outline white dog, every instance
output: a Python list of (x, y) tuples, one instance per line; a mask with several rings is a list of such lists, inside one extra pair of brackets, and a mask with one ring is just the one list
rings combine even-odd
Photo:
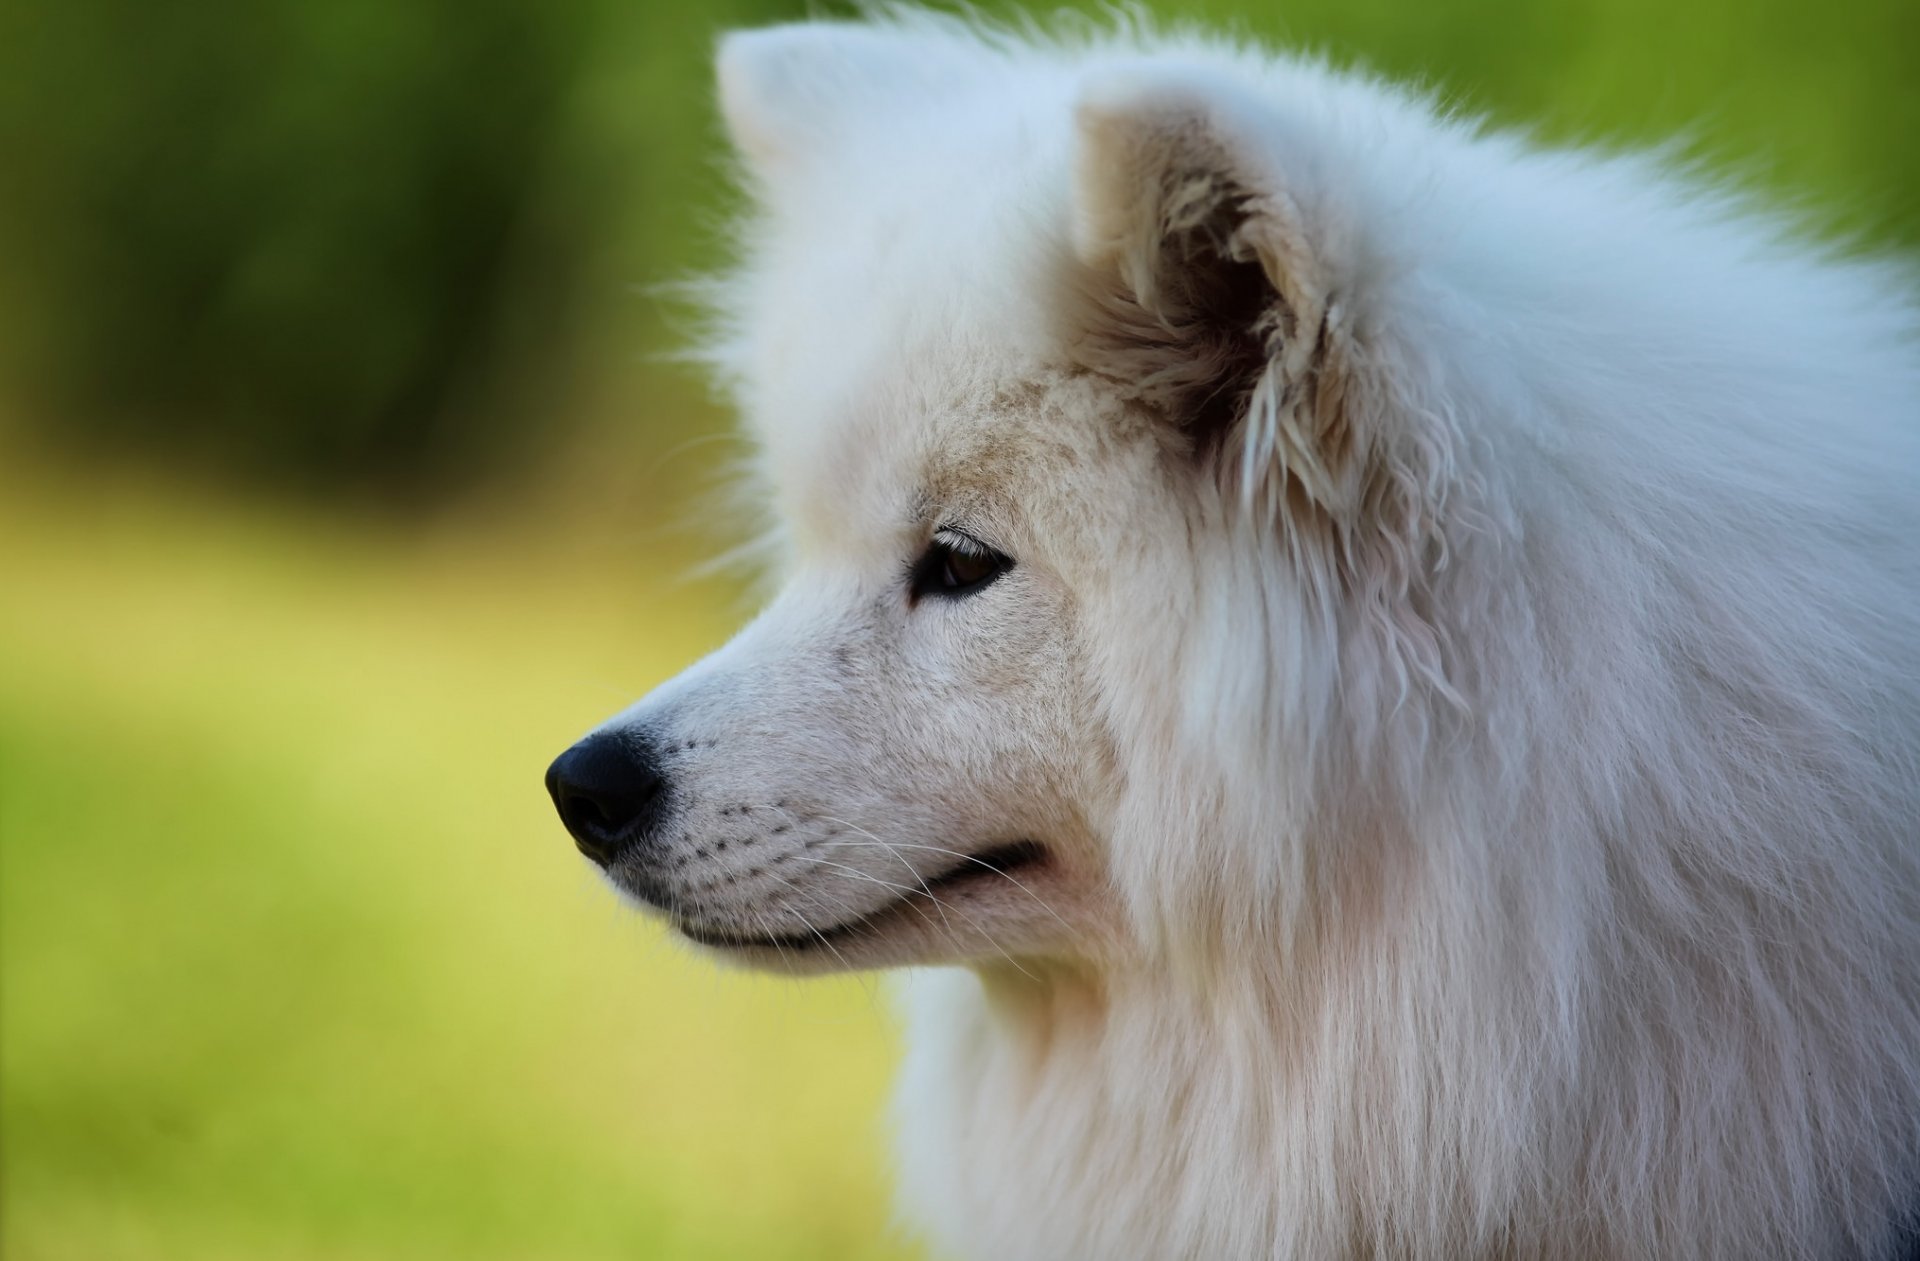
[(562, 755), (548, 780), (571, 832), (616, 884), (725, 959), (789, 972), (942, 964), (916, 980), (899, 1125), (909, 1206), (942, 1251), (995, 1261), (1293, 1258), (1889, 1258), (1920, 1200), (1920, 327), (1899, 271), (1830, 256), (1651, 160), (1541, 151), (1372, 80), (1204, 40), (1123, 33), (1050, 42), (907, 14), (735, 34), (720, 51), (722, 106), (757, 200), (711, 350), (757, 435), (786, 585), (737, 639)]

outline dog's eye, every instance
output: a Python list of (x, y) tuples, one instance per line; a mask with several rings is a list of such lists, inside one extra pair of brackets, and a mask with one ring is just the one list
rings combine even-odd
[(911, 576), (911, 596), (916, 600), (929, 595), (956, 598), (984, 589), (1012, 567), (1011, 559), (968, 536), (944, 530), (929, 545), (928, 549), (915, 564)]

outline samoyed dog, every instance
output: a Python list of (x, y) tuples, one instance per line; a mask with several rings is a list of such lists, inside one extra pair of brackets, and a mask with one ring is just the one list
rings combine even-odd
[(722, 960), (789, 973), (915, 966), (898, 1130), (908, 1212), (942, 1254), (995, 1261), (1235, 1261), (1242, 1258), (1894, 1258), (1920, 1206), (1920, 341), (1910, 279), (1890, 264), (1837, 257), (1655, 159), (1544, 150), (1372, 79), (1205, 38), (1124, 31), (1050, 39), (899, 13), (733, 34), (719, 52), (720, 100), (754, 200), (708, 350), (750, 423), (783, 586), (736, 639), (566, 751), (547, 778), (568, 830), (613, 883)]

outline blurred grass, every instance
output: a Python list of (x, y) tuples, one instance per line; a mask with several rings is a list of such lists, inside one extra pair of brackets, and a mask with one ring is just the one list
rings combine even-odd
[(656, 1257), (831, 1258), (894, 1256), (875, 1136), (892, 1036), (868, 982), (798, 985), (720, 975), (617, 905), (571, 853), (538, 781), (543, 764), (588, 724), (724, 637), (729, 605), (712, 591), (676, 589), (671, 560), (644, 537), (590, 547), (500, 536), (470, 522), (407, 542), (258, 508), (184, 502), (162, 485), (9, 479), (0, 495), (0, 836), (0, 1091), (6, 1180), (0, 1252), (10, 1259)]
[[(0, 687), (0, 1256), (38, 1261), (263, 1258), (853, 1258), (909, 1255), (888, 1229), (879, 1115), (895, 1037), (869, 981), (782, 983), (715, 972), (615, 903), (570, 852), (538, 783), (545, 761), (581, 731), (723, 639), (741, 611), (731, 588), (678, 581), (705, 546), (672, 526), (727, 445), (698, 384), (657, 364), (673, 321), (644, 287), (717, 261), (724, 200), (706, 57), (718, 28), (801, 14), (801, 0), (696, 3), (290, 0), (158, 10), (134, 0), (25, 0), (0, 14)], [(1409, 0), (1166, 0), (1149, 8), (1355, 59), (1554, 138), (1689, 139), (1694, 152), (1872, 245), (1920, 245), (1920, 5), (1911, 0), (1598, 0), (1413, 3)]]

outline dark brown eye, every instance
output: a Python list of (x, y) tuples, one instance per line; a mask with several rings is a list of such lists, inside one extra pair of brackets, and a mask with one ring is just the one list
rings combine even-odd
[(957, 598), (979, 591), (992, 583), (1012, 566), (1011, 559), (968, 537), (944, 531), (930, 543), (927, 550), (914, 566), (910, 583), (912, 597), (916, 600), (926, 596)]
[(974, 586), (994, 575), (997, 568), (994, 558), (990, 556), (975, 555), (948, 549), (945, 554), (942, 577), (944, 586), (949, 589)]

